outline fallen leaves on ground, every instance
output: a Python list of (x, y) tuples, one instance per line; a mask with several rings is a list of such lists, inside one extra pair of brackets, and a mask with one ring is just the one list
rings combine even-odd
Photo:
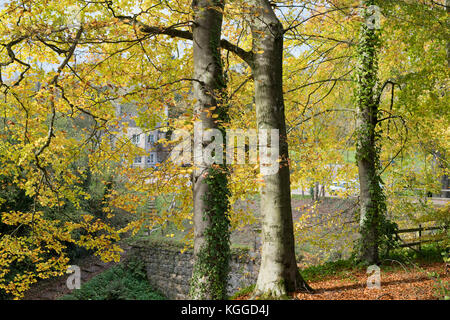
[[(316, 291), (313, 294), (296, 292), (291, 295), (293, 299), (304, 300), (433, 300), (441, 298), (438, 288), (444, 283), (439, 284), (436, 276), (430, 278), (429, 273), (434, 273), (439, 276), (440, 280), (447, 283), (447, 290), (449, 290), (450, 272), (447, 271), (444, 263), (432, 263), (434, 264), (424, 265), (417, 267), (410, 267), (384, 271), (382, 266), (380, 267), (381, 271), (381, 288), (367, 288), (367, 280), (370, 274), (366, 274), (363, 270), (351, 271), (319, 281), (312, 281), (308, 284)], [(237, 299), (248, 299), (250, 296), (244, 296)]]

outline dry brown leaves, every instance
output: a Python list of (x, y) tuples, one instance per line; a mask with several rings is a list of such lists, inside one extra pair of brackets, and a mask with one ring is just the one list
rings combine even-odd
[[(308, 284), (316, 291), (312, 294), (306, 293), (296, 293), (292, 294), (292, 299), (307, 300), (425, 300), (438, 299), (437, 291), (438, 282), (435, 277), (431, 277), (427, 274), (433, 272), (438, 275), (442, 281), (450, 282), (450, 272), (446, 272), (446, 268), (444, 263), (435, 263), (427, 265), (423, 265), (419, 268), (415, 267), (410, 267), (393, 271), (384, 271), (382, 265), (381, 270), (381, 289), (374, 288), (370, 289), (366, 285), (368, 274), (362, 271), (348, 271), (345, 275), (336, 276), (320, 281), (313, 281)], [(249, 297), (241, 297), (238, 299), (245, 299)]]

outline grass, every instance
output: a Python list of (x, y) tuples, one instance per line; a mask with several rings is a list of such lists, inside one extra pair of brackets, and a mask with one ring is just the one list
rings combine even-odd
[(293, 200), (302, 200), (311, 199), (311, 195), (307, 195), (295, 194), (291, 194), (292, 201)]
[(161, 294), (157, 292), (150, 286), (146, 277), (144, 266), (142, 262), (135, 260), (131, 260), (125, 263), (115, 266), (100, 274), (83, 284), (80, 289), (76, 290), (71, 294), (62, 297), (62, 300), (165, 300), (166, 298)]
[(234, 300), (241, 296), (243, 296), (251, 294), (254, 290), (256, 286), (257, 285), (253, 284), (247, 287), (243, 288), (230, 297), (229, 296), (229, 300)]
[(345, 260), (339, 260), (332, 262), (327, 262), (323, 264), (315, 266), (311, 266), (300, 271), (305, 281), (318, 281), (331, 276), (341, 275), (344, 276), (348, 273), (349, 270), (354, 270), (360, 268), (360, 266), (356, 265), (354, 261), (350, 259)]
[(401, 248), (393, 250), (389, 255), (387, 259), (394, 260), (402, 262), (408, 262), (412, 261), (419, 262), (425, 262), (429, 263), (436, 262), (443, 262), (442, 253), (445, 249), (438, 244), (440, 243), (433, 243), (431, 244), (423, 244), (420, 251), (413, 250), (408, 248)]

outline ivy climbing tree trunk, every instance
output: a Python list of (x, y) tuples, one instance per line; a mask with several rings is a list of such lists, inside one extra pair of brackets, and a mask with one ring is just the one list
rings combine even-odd
[[(194, 111), (195, 124), (194, 143), (194, 162), (195, 166), (193, 174), (194, 222), (194, 265), (190, 293), (191, 299), (224, 299), (226, 295), (227, 281), (229, 265), (229, 222), (228, 211), (229, 205), (227, 183), (227, 173), (225, 165), (217, 164), (211, 164), (203, 155), (202, 148), (212, 141), (212, 136), (203, 135), (204, 131), (209, 130), (218, 137), (217, 132), (225, 133), (221, 127), (221, 121), (226, 121), (226, 111), (224, 95), (224, 84), (223, 70), (220, 52), (220, 42), (223, 14), (224, 0), (193, 0), (192, 5), (195, 18), (193, 29), (194, 75), (193, 96), (195, 100)], [(216, 155), (221, 150), (215, 150)]]
[(369, 264), (377, 263), (379, 259), (379, 254), (381, 219), (383, 218), (385, 209), (385, 201), (381, 185), (379, 162), (378, 134), (376, 128), (378, 121), (379, 104), (378, 93), (378, 61), (377, 52), (379, 45), (379, 31), (367, 24), (368, 19), (373, 13), (368, 7), (375, 5), (375, 0), (362, 0), (363, 20), (360, 31), (360, 38), (357, 50), (358, 63), (357, 70), (357, 80), (356, 99), (358, 115), (357, 130), (356, 157), (359, 171), (360, 191), (360, 253), (360, 259)]
[[(283, 70), (283, 28), (268, 0), (250, 0), (245, 3), (247, 16), (252, 30), (253, 44), (252, 52), (246, 51), (224, 39), (220, 40), (222, 18), (223, 0), (193, 0), (195, 19), (192, 33), (171, 28), (163, 29), (156, 27), (139, 24), (142, 32), (154, 34), (160, 34), (192, 40), (194, 48), (194, 97), (196, 101), (193, 114), (203, 128), (220, 129), (219, 123), (208, 117), (208, 111), (223, 121), (227, 120), (226, 110), (219, 93), (225, 87), (219, 52), (219, 46), (236, 54), (251, 67), (255, 84), (255, 95), (258, 130), (279, 129), (280, 160), (278, 173), (264, 176), (264, 185), (261, 189), (262, 243), (261, 263), (255, 293), (275, 297), (279, 297), (290, 292), (300, 290), (312, 291), (300, 274), (296, 264), (290, 189), (289, 155), (286, 131), (282, 78)], [(229, 218), (226, 213), (229, 205), (228, 198), (229, 192), (226, 187), (227, 172), (225, 166), (212, 166), (203, 162), (195, 165), (193, 176), (194, 202), (194, 251), (195, 259), (190, 296), (195, 299), (213, 299), (225, 297), (229, 250)], [(124, 21), (136, 23), (136, 19), (125, 17)], [(195, 150), (198, 144), (194, 142), (194, 162), (197, 154)], [(208, 144), (208, 140), (202, 139), (201, 145)]]
[(279, 297), (291, 292), (304, 289), (311, 290), (301, 276), (297, 266), (295, 255), (291, 201), (290, 179), (288, 145), (286, 137), (285, 111), (284, 106), (282, 74), (283, 70), (283, 28), (268, 0), (253, 0), (249, 2), (251, 13), (249, 17), (253, 40), (253, 59), (251, 63), (255, 85), (255, 96), (257, 123), (258, 129), (279, 130), (280, 163), (278, 173), (264, 176), (264, 183), (261, 189), (262, 241), (261, 264), (254, 294), (272, 297)]

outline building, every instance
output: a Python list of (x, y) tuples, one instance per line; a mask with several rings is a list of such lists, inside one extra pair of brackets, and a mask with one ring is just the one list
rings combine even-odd
[[(127, 122), (128, 127), (127, 134), (128, 137), (132, 143), (146, 151), (146, 156), (136, 156), (134, 160), (133, 166), (145, 168), (154, 167), (158, 163), (164, 162), (167, 158), (169, 153), (167, 149), (160, 143), (158, 141), (166, 138), (166, 131), (161, 130), (163, 125), (162, 122), (157, 122), (154, 130), (144, 130), (137, 125), (134, 119), (137, 115), (137, 112), (134, 106), (130, 104), (131, 105), (118, 105), (116, 108), (117, 115), (121, 123)], [(164, 111), (164, 118), (167, 119), (168, 115), (168, 108), (166, 107)]]

